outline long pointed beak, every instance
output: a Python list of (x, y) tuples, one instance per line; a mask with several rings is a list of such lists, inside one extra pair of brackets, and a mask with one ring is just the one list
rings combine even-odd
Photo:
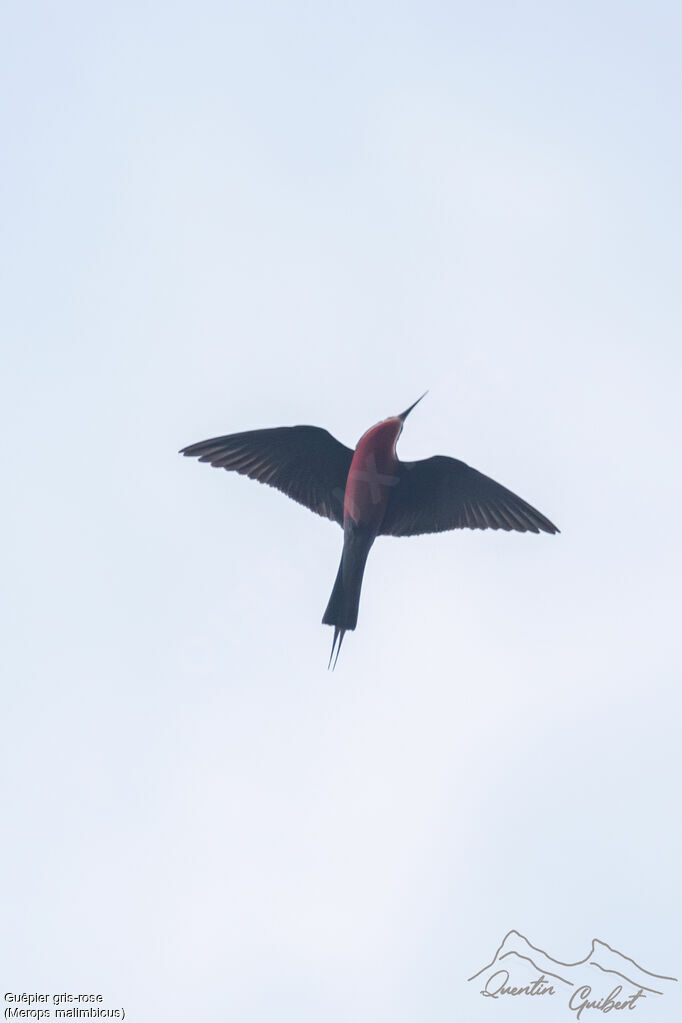
[(428, 393), (428, 390), (409, 407), (402, 413), (397, 417), (403, 422), (409, 414), (415, 407)]

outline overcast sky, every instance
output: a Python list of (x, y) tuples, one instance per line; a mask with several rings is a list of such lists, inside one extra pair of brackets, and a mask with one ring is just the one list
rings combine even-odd
[[(139, 1023), (218, 1019), (251, 1023), (382, 1023), (571, 1020), (564, 1002), (486, 1001), (468, 981), (513, 927), (559, 960), (578, 961), (599, 937), (654, 972), (682, 977), (680, 862), (680, 349), (682, 13), (671, 3), (159, 3), (138, 3), (5, 3), (0, 20), (2, 159), (1, 311), (5, 585), (2, 596), (2, 991), (95, 992)], [(559, 525), (560, 536), (467, 532), (377, 541), (369, 557), (357, 631), (347, 635), (335, 674), (325, 671), (333, 632), (320, 624), (341, 554), (342, 530), (265, 486), (178, 457), (178, 448), (217, 434), (303, 422), (325, 427), (349, 447), (375, 422), (401, 411), (429, 387), (398, 443), (403, 459), (452, 454), (509, 486)], [(636, 1020), (679, 1020), (679, 994), (638, 1005)]]

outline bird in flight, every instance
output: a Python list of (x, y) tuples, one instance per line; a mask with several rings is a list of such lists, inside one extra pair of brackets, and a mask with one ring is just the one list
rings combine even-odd
[(407, 417), (424, 395), (402, 413), (377, 423), (363, 434), (354, 451), (342, 444), (324, 429), (305, 425), (255, 430), (210, 439), (184, 447), (179, 453), (220, 468), (232, 470), (273, 487), (318, 514), (338, 523), (344, 531), (343, 548), (338, 572), (322, 622), (335, 628), (329, 664), (335, 666), (345, 633), (356, 628), (363, 575), (368, 554), (378, 535), (409, 536), (461, 528), (554, 533), (560, 532), (550, 520), (514, 493), (461, 461), (443, 455), (404, 463), (396, 455), (396, 444)]

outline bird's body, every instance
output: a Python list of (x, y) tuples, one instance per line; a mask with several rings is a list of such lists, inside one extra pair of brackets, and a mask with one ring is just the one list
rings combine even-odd
[(406, 418), (417, 402), (399, 416), (387, 418), (364, 433), (353, 452), (319, 427), (301, 426), (259, 430), (216, 438), (186, 447), (180, 453), (246, 475), (275, 487), (309, 508), (343, 526), (344, 540), (340, 566), (322, 622), (335, 628), (330, 663), (339, 652), (344, 633), (356, 627), (363, 574), (368, 555), (377, 535), (405, 536), (463, 528), (496, 529), (555, 533), (559, 531), (546, 517), (513, 493), (459, 460), (441, 456), (409, 463), (399, 461), (395, 448)]
[(402, 428), (402, 421), (396, 417), (384, 421), (371, 428), (360, 438), (352, 458), (344, 495), (344, 523), (349, 516), (359, 525), (376, 526), (379, 531), (391, 494), (391, 487), (398, 483), (396, 472), (398, 461), (396, 451), (396, 443)]
[(350, 466), (344, 494), (344, 544), (336, 580), (322, 622), (335, 627), (330, 664), (336, 647), (337, 658), (345, 632), (356, 628), (362, 582), (366, 561), (373, 543), (380, 530), (391, 495), (391, 487), (398, 483), (396, 443), (403, 425), (399, 417), (394, 417), (375, 425), (362, 436), (356, 447)]

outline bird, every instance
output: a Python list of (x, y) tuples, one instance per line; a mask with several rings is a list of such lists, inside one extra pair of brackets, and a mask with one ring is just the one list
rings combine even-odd
[(345, 633), (356, 628), (364, 570), (371, 547), (378, 536), (404, 537), (467, 528), (555, 534), (560, 530), (538, 510), (494, 480), (455, 458), (437, 455), (420, 461), (402, 462), (395, 451), (406, 419), (428, 391), (403, 412), (379, 422), (363, 434), (353, 451), (321, 427), (304, 425), (259, 429), (212, 438), (182, 448), (179, 453), (216, 467), (236, 472), (273, 487), (314, 512), (343, 527), (343, 546), (339, 567), (322, 623), (335, 628), (328, 667), (335, 668)]

